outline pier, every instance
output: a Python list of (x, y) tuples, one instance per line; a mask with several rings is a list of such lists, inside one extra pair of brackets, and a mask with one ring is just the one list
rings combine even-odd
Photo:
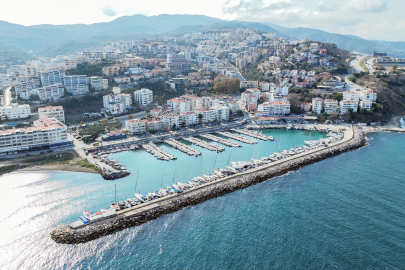
[(192, 147), (182, 143), (172, 138), (165, 140), (164, 143), (171, 145), (171, 146), (180, 151), (189, 155), (190, 156), (198, 156), (202, 154), (200, 151)]
[(252, 140), (248, 138), (234, 134), (230, 132), (216, 132), (221, 135), (238, 141), (249, 144), (255, 144), (258, 142), (253, 140)]
[(261, 140), (266, 141), (271, 140), (269, 141), (274, 141), (274, 138), (271, 136), (267, 136), (263, 134), (256, 131), (253, 131), (245, 129), (231, 129), (231, 131), (238, 133), (255, 138)]
[(170, 154), (166, 152), (160, 148), (155, 144), (151, 142), (148, 143), (141, 146), (149, 153), (150, 153), (158, 159), (166, 161), (177, 159), (175, 156)]
[(209, 143), (203, 140), (193, 137), (187, 137), (182, 139), (191, 143), (199, 146), (209, 150), (212, 151), (221, 152), (225, 150), (225, 148), (218, 146), (214, 144)]
[(366, 144), (365, 134), (359, 129), (355, 127), (345, 132), (344, 139), (324, 147), (321, 147), (288, 157), (284, 159), (267, 164), (233, 175), (186, 190), (181, 193), (177, 193), (163, 197), (141, 205), (119, 211), (114, 217), (94, 223), (88, 225), (74, 230), (71, 225), (60, 226), (50, 233), (51, 237), (56, 243), (73, 244), (84, 243), (116, 232), (133, 226), (137, 226), (166, 214), (174, 212), (188, 206), (197, 204), (212, 198), (218, 197), (231, 192), (262, 182), (308, 165), (349, 151), (358, 149)]
[(242, 147), (242, 145), (238, 143), (222, 138), (211, 134), (203, 134), (198, 136), (200, 136), (200, 137), (211, 140), (229, 147), (235, 147), (233, 148)]

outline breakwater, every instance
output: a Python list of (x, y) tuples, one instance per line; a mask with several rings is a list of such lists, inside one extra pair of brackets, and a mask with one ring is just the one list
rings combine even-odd
[(342, 153), (360, 148), (366, 144), (365, 135), (360, 129), (355, 127), (350, 138), (346, 138), (341, 142), (335, 144), (328, 147), (317, 149), (297, 155), (232, 176), (226, 177), (220, 180), (210, 183), (205, 184), (178, 194), (171, 195), (140, 206), (134, 209), (127, 211), (123, 211), (113, 218), (88, 225), (78, 229), (72, 229), (70, 225), (60, 226), (51, 232), (51, 237), (56, 243), (73, 244), (84, 243), (121, 230), (147, 222), (165, 214), (179, 210), (190, 205), (194, 205), (215, 197), (262, 182), (274, 177), (282, 175), (290, 171), (296, 170), (304, 166), (338, 155)]

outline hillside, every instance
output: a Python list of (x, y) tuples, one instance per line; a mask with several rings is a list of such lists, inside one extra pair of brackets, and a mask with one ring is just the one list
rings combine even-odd
[(2, 43), (0, 43), (0, 63), (16, 62), (30, 60), (34, 59), (34, 57), (30, 54), (17, 47), (10, 45)]

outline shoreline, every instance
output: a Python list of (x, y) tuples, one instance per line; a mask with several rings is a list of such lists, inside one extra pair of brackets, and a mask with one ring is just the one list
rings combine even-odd
[(88, 168), (75, 165), (65, 164), (49, 164), (45, 165), (42, 165), (32, 166), (20, 169), (18, 169), (12, 172), (42, 172), (46, 171), (57, 172), (75, 172), (86, 173), (99, 174), (99, 172)]

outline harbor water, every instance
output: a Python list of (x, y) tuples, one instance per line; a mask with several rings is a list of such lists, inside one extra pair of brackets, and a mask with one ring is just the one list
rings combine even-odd
[[(298, 269), (401, 269), (405, 264), (405, 207), (405, 170), (403, 154), (405, 150), (405, 134), (377, 133), (368, 136), (373, 137), (370, 146), (310, 165), (288, 174), (164, 216), (150, 222), (81, 245), (63, 245), (54, 243), (48, 235), (56, 226), (68, 223), (86, 209), (93, 210), (108, 206), (109, 202), (114, 199), (114, 185), (117, 184), (117, 193), (120, 199), (125, 199), (133, 194), (137, 171), (139, 167), (141, 189), (160, 187), (162, 179), (161, 171), (154, 176), (142, 175), (142, 170), (165, 171), (169, 177), (169, 167), (176, 162), (182, 164), (185, 178), (190, 167), (199, 167), (199, 158), (190, 157), (167, 146), (167, 150), (179, 157), (175, 162), (159, 161), (146, 152), (126, 152), (114, 155), (114, 159), (120, 160), (133, 172), (130, 177), (112, 181), (103, 181), (100, 175), (68, 172), (42, 173), (13, 173), (1, 177), (0, 202), (3, 207), (0, 213), (0, 269), (123, 269), (266, 269), (271, 268)], [(244, 156), (236, 150), (248, 151), (247, 157), (251, 157), (255, 147), (261, 151), (264, 146), (245, 145), (233, 149), (234, 161)], [(152, 159), (141, 167), (135, 166), (138, 154)], [(199, 149), (212, 165), (217, 156), (216, 152), (207, 152)], [(307, 140), (310, 134), (290, 133), (291, 137), (298, 136), (300, 141)], [(225, 164), (231, 149), (227, 147), (222, 156)], [(264, 143), (278, 145), (277, 136), (273, 135), (277, 141)], [(294, 145), (286, 145), (280, 149), (289, 149)], [(188, 165), (187, 159), (196, 160)]]

